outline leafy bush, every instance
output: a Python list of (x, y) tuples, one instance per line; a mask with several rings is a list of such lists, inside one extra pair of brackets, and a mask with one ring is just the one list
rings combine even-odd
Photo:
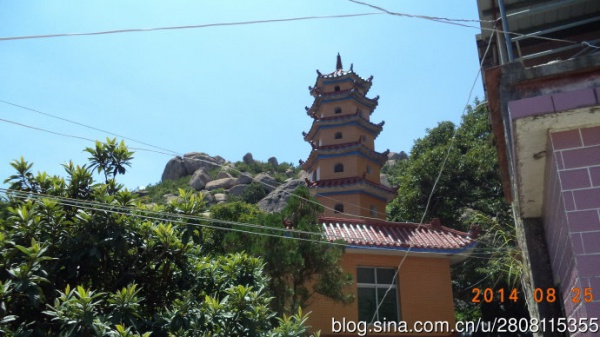
[(183, 190), (193, 191), (193, 188), (189, 185), (190, 177), (186, 176), (176, 180), (167, 180), (157, 183), (153, 185), (148, 185), (144, 190), (140, 191), (143, 195), (139, 200), (144, 203), (167, 204), (164, 195), (169, 194), (176, 194), (179, 189), (185, 189)]

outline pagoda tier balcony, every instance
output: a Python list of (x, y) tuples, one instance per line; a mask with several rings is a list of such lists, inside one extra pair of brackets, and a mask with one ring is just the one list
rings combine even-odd
[(310, 130), (308, 133), (303, 132), (304, 140), (310, 142), (314, 140), (319, 134), (321, 130), (351, 126), (356, 126), (364, 130), (375, 138), (379, 135), (382, 130), (385, 123), (384, 121), (377, 124), (370, 122), (360, 114), (360, 110), (357, 108), (355, 114), (336, 116), (328, 117), (316, 119), (314, 120)]
[(312, 170), (313, 167), (319, 160), (331, 158), (353, 156), (362, 157), (375, 163), (380, 167), (384, 165), (388, 159), (389, 149), (382, 153), (377, 152), (369, 148), (359, 141), (355, 142), (332, 145), (318, 146), (311, 143), (313, 149), (305, 163), (301, 161), (302, 169), (308, 172)]
[(348, 90), (337, 92), (330, 94), (317, 96), (314, 101), (311, 107), (306, 107), (306, 114), (316, 119), (323, 118), (319, 113), (323, 105), (326, 104), (350, 100), (354, 101), (364, 108), (370, 115), (378, 105), (379, 95), (372, 99), (366, 97), (355, 89)]

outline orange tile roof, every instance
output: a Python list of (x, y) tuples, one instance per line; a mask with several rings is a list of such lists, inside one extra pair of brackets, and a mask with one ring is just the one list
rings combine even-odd
[(380, 220), (350, 219), (344, 218), (321, 217), (319, 220), (328, 241), (342, 240), (355, 248), (381, 248), (401, 250), (406, 250), (410, 247), (411, 252), (454, 253), (462, 252), (474, 247), (476, 243), (467, 233), (445, 227), (438, 224), (424, 224), (420, 226), (415, 223), (407, 223), (391, 222)]

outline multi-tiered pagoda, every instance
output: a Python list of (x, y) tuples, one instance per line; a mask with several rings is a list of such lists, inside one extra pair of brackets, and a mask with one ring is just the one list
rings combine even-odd
[(311, 107), (306, 107), (307, 114), (314, 119), (310, 131), (303, 134), (305, 139), (312, 147), (312, 151), (302, 167), (310, 175), (306, 182), (314, 196), (325, 208), (324, 216), (357, 216), (385, 219), (385, 206), (396, 195), (396, 191), (381, 184), (380, 171), (387, 158), (388, 151), (381, 153), (375, 151), (374, 144), (376, 138), (382, 130), (384, 122), (374, 124), (369, 120), (377, 105), (379, 97), (371, 98), (366, 97), (372, 83), (372, 76), (365, 80), (355, 73), (351, 65), (349, 70), (343, 70), (341, 58), (338, 53), (335, 72), (324, 74), (317, 71), (318, 76), (314, 87), (309, 87), (310, 93), (315, 99)]

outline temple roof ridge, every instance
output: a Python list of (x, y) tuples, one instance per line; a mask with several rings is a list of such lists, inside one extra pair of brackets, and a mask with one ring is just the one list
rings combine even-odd
[(371, 83), (373, 75), (366, 79), (360, 76), (354, 72), (352, 63), (349, 70), (344, 70), (343, 67), (341, 57), (339, 51), (336, 58), (336, 67), (334, 71), (330, 73), (322, 74), (318, 69), (316, 70), (318, 78), (332, 78), (347, 75), (353, 74), (359, 79), (363, 81)]

